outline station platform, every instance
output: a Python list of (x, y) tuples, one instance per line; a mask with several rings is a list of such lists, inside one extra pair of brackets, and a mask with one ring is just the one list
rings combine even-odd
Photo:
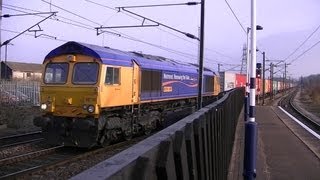
[[(256, 174), (257, 175), (256, 179), (268, 180), (271, 179), (288, 179), (292, 180), (299, 179), (317, 180), (320, 176), (320, 140), (305, 130), (295, 122), (278, 107), (274, 104), (269, 106), (256, 106), (256, 121), (258, 124), (258, 138)], [(238, 123), (232, 157), (229, 168), (228, 179), (232, 180), (237, 179), (243, 179), (242, 173), (243, 173), (244, 138), (244, 122), (242, 117)]]

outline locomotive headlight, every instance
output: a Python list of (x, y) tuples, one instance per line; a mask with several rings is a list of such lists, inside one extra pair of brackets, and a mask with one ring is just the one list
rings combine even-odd
[(87, 110), (89, 113), (93, 113), (95, 111), (95, 107), (93, 105), (89, 105), (87, 108)]
[(41, 108), (42, 110), (46, 110), (47, 108), (47, 104), (43, 103), (42, 105), (41, 103)]

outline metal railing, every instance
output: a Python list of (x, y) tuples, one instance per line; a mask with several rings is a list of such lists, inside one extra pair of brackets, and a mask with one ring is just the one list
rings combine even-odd
[(227, 179), (229, 165), (231, 157), (237, 122), (244, 103), (244, 88), (239, 89), (235, 89), (225, 93), (221, 99), (205, 107), (150, 137), (110, 158), (70, 179), (209, 179)]
[(17, 105), (24, 106), (22, 105), (31, 106), (29, 105), (35, 106), (39, 106), (40, 100), (40, 82), (36, 81), (22, 81), (14, 80), (12, 81), (0, 80), (0, 104), (5, 105)]

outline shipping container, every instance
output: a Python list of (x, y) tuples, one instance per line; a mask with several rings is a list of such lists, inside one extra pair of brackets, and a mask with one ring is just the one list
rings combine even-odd
[(278, 83), (277, 81), (273, 81), (273, 93), (277, 93), (277, 89)]
[(236, 86), (236, 74), (232, 72), (220, 72), (220, 76), (221, 80), (220, 85), (221, 83), (221, 91), (227, 91), (236, 87), (235, 84)]
[(244, 74), (236, 74), (236, 79), (235, 83), (236, 85), (234, 86), (239, 87), (245, 87), (246, 85), (246, 75)]
[(281, 91), (282, 85), (282, 81), (278, 81), (277, 90), (277, 91)]
[(267, 79), (265, 81), (265, 91), (266, 95), (268, 93), (270, 93), (270, 89), (271, 89), (270, 85), (270, 81), (271, 80)]
[(262, 94), (262, 85), (263, 87), (262, 83), (263, 83), (262, 79), (258, 78), (256, 78), (256, 94), (258, 95)]
[(283, 81), (281, 82), (280, 83), (280, 88), (279, 89), (280, 91), (284, 90), (285, 86)]

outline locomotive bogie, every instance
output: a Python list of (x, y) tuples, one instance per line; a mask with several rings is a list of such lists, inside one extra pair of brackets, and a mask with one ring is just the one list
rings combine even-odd
[(54, 145), (76, 146), (79, 147), (92, 147), (97, 145), (97, 141), (99, 137), (99, 125), (97, 120), (92, 117), (82, 118), (75, 118), (55, 116), (49, 115), (48, 115), (34, 119), (34, 124), (38, 126), (42, 127), (43, 135), (46, 140), (46, 143)]

